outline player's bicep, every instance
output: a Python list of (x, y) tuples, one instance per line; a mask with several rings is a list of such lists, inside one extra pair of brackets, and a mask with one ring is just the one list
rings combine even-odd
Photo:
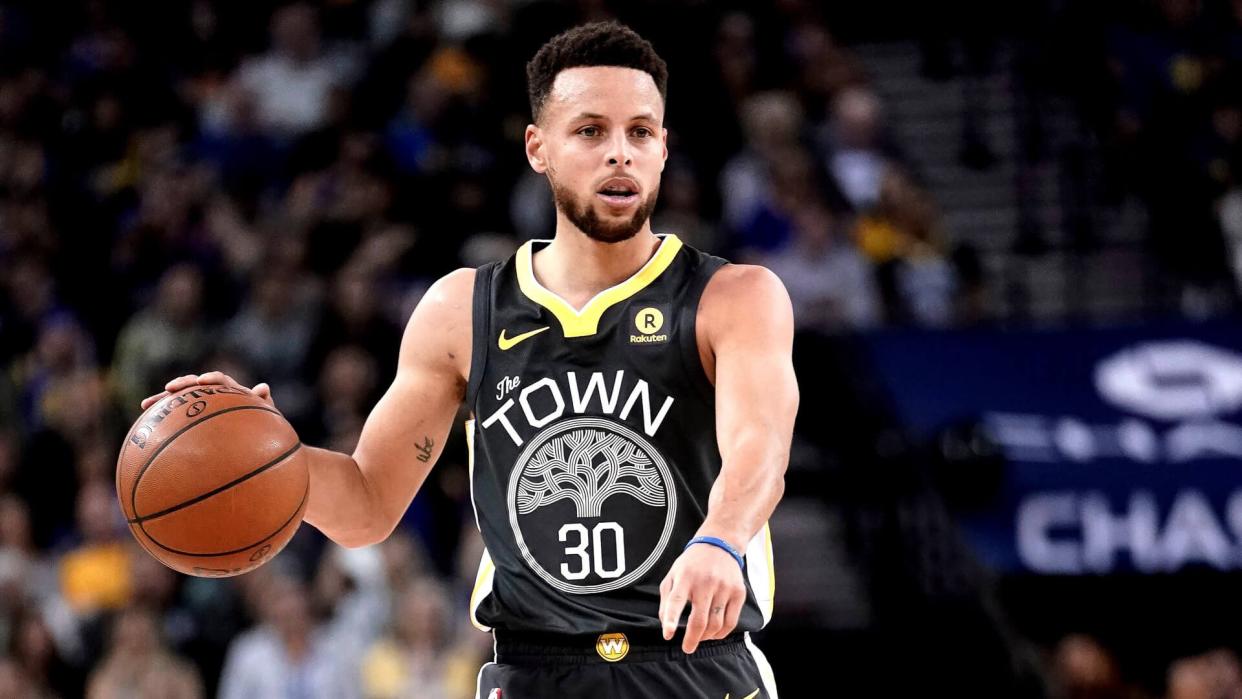
[(737, 442), (758, 431), (787, 442), (791, 433), (798, 402), (798, 391), (792, 364), (793, 318), (789, 297), (782, 284), (768, 270), (751, 267), (723, 284), (720, 290), (724, 303), (716, 303), (720, 316), (713, 319), (713, 350), (715, 357), (715, 375), (718, 435), (722, 456), (727, 461)]

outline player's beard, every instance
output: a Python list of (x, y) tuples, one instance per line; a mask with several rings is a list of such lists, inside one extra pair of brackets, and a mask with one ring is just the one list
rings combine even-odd
[(640, 231), (652, 214), (657, 201), (658, 185), (640, 202), (631, 218), (616, 222), (605, 222), (599, 218), (592, 201), (581, 202), (570, 189), (557, 182), (553, 177), (549, 177), (556, 207), (580, 230), (593, 240), (606, 243), (618, 243), (630, 239)]

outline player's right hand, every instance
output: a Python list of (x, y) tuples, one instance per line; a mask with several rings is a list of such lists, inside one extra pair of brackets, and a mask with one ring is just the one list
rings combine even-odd
[(165, 397), (189, 388), (202, 385), (222, 385), (248, 392), (256, 396), (275, 409), (269, 385), (261, 382), (252, 388), (247, 388), (228, 375), (218, 371), (212, 371), (199, 375), (186, 375), (175, 378), (167, 383), (163, 392), (145, 398), (141, 403), (141, 409), (145, 410), (152, 405)]

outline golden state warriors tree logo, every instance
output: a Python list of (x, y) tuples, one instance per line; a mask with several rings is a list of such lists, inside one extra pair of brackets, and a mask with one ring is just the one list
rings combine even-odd
[(537, 575), (557, 589), (570, 594), (593, 594), (621, 588), (637, 580), (654, 566), (669, 543), (676, 514), (676, 497), (669, 470), (661, 455), (641, 436), (622, 425), (595, 416), (565, 420), (546, 429), (529, 443), (517, 460), (509, 482), (508, 495), (510, 522), (522, 555)]

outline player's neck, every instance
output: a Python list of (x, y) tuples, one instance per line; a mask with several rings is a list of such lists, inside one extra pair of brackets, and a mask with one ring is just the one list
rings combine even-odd
[(604, 243), (591, 239), (566, 221), (559, 223), (554, 241), (533, 255), (532, 264), (535, 276), (544, 287), (559, 296), (578, 310), (598, 293), (633, 276), (654, 254), (661, 241), (652, 233), (649, 221), (641, 231), (626, 241), (615, 243)]

